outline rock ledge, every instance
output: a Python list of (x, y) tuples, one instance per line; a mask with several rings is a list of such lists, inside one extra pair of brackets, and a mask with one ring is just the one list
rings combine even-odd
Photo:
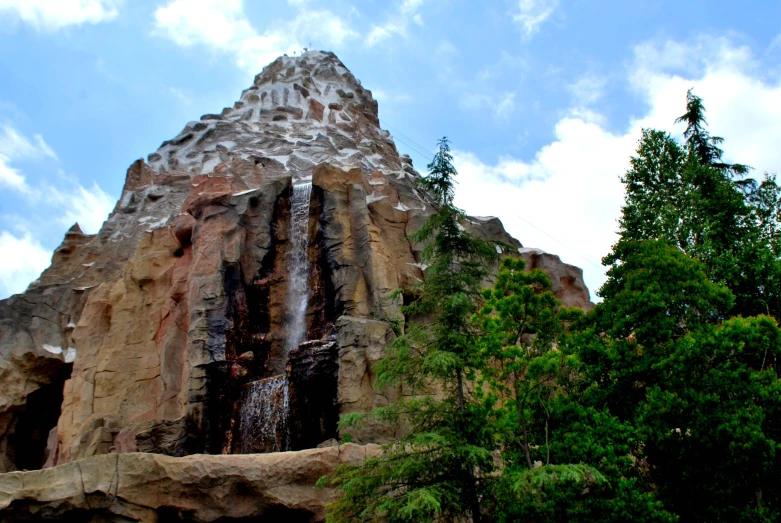
[(0, 474), (0, 521), (92, 521), (125, 522), (190, 521), (194, 522), (227, 521), (248, 518), (268, 521), (309, 522), (324, 521), (326, 504), (333, 499), (334, 491), (330, 488), (313, 488), (319, 478), (332, 472), (336, 466), (346, 463), (356, 464), (380, 452), (378, 445), (349, 444), (294, 452), (241, 455), (193, 455), (179, 458), (147, 453), (108, 454), (86, 458), (48, 469)]

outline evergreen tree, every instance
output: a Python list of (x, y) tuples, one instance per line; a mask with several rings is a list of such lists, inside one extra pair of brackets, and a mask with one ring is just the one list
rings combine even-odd
[(632, 431), (642, 447), (633, 452), (636, 460), (643, 465), (636, 476), (653, 490), (668, 511), (687, 521), (779, 521), (781, 479), (781, 430), (776, 422), (781, 408), (781, 383), (774, 367), (781, 351), (781, 333), (775, 321), (767, 317), (727, 318), (733, 298), (727, 288), (709, 280), (704, 265), (663, 241), (622, 242), (605, 261), (613, 263), (601, 293), (604, 299), (587, 318), (578, 346), (584, 388), (579, 395), (579, 406), (597, 409), (603, 406)]
[(480, 285), (496, 255), (495, 245), (469, 235), (460, 224), (467, 217), (453, 203), (455, 170), (447, 140), (443, 138), (421, 186), (435, 199), (438, 209), (412, 238), (425, 244), (421, 262), (429, 265), (417, 299), (402, 311), (412, 318), (405, 332), (388, 347), (385, 356), (377, 366), (377, 387), (402, 386), (404, 399), (376, 413), (382, 420), (406, 424), (406, 434), (397, 441), (384, 446), (382, 455), (366, 461), (361, 467), (341, 470), (336, 481), (345, 494), (330, 510), (329, 520), (334, 522), (384, 519), (388, 521), (447, 521), (467, 517), (476, 523), (483, 521), (485, 505), (490, 495), (491, 473), (495, 469), (492, 408), (476, 399), (467, 385), (474, 382), (480, 363), (477, 335), (470, 321), (480, 296)]
[[(723, 151), (719, 146), (725, 141), (722, 137), (711, 136), (707, 129), (707, 121), (705, 117), (706, 110), (701, 98), (694, 94), (691, 88), (687, 92), (686, 113), (676, 119), (675, 123), (684, 123), (688, 126), (684, 132), (685, 143), (699, 159), (701, 164), (710, 166), (732, 177), (737, 176), (745, 176), (751, 168), (742, 164), (729, 164), (722, 161)], [(737, 181), (739, 187), (755, 189), (757, 184), (751, 179)]]
[(501, 450), (502, 469), (494, 484), (492, 515), (496, 521), (535, 521), (668, 522), (674, 519), (639, 480), (630, 456), (640, 452), (633, 427), (605, 411), (581, 404), (578, 387), (581, 366), (569, 327), (582, 321), (582, 310), (563, 308), (551, 291), (551, 281), (540, 269), (525, 272), (523, 259), (504, 259), (495, 284), (484, 291), (485, 305), (479, 315), (485, 360), (478, 390), (486, 392), (489, 406), (494, 404), (496, 440)]
[(711, 137), (707, 131), (702, 100), (690, 91), (687, 97), (687, 112), (679, 120), (687, 123), (685, 148), (667, 134), (656, 130), (644, 130), (637, 152), (622, 180), (626, 188), (626, 202), (622, 210), (619, 242), (661, 239), (703, 262), (709, 277), (714, 281), (729, 287), (736, 298), (733, 313), (747, 316), (762, 313), (781, 314), (781, 263), (767, 238), (780, 236), (771, 220), (773, 205), (778, 205), (773, 183), (767, 180), (748, 194), (730, 178), (734, 174), (745, 174), (747, 167), (737, 164), (726, 164), (721, 159), (720, 138)]

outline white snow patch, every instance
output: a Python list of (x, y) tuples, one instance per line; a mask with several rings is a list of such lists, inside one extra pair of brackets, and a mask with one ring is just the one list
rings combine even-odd
[(131, 191), (127, 191), (122, 197), (120, 203), (120, 208), (125, 208), (129, 205), (131, 200), (133, 196), (133, 192)]
[(77, 325), (73, 322), (69, 322), (67, 326), (66, 325), (66, 329), (75, 329)]
[(209, 173), (214, 171), (215, 167), (221, 163), (219, 156), (203, 162), (201, 169), (201, 174)]
[(406, 206), (401, 202), (397, 202), (399, 203), (395, 206), (394, 205), (394, 209), (405, 212), (410, 210), (410, 208)]
[(76, 360), (77, 353), (76, 349), (71, 347), (66, 350), (64, 357), (64, 362), (67, 363), (71, 363)]
[(82, 264), (83, 267), (92, 267), (94, 264), (94, 262), (92, 262), (88, 263)]
[(169, 218), (165, 217), (157, 221), (151, 222), (147, 224), (147, 227), (146, 232), (151, 232), (156, 229), (162, 228), (163, 227), (167, 225), (168, 219)]
[(429, 265), (418, 263), (412, 263), (408, 262), (407, 264), (418, 268), (424, 271), (429, 267)]
[(496, 219), (496, 217), (492, 216), (475, 216), (474, 218), (476, 219), (484, 222), (489, 221)]
[(503, 253), (503, 249), (498, 245), (495, 245), (495, 248), (498, 254), (502, 254)]
[(529, 253), (534, 254), (545, 254), (546, 252), (541, 249), (537, 248), (525, 248), (521, 247), (523, 248), (518, 248), (518, 252), (521, 254)]
[(377, 196), (373, 191), (373, 193), (369, 195), (366, 197), (366, 201), (367, 205), (380, 200), (387, 198), (387, 195), (383, 195)]
[(236, 193), (233, 193), (233, 196), (239, 196), (251, 193), (258, 190), (257, 188), (253, 189), (250, 189)]
[(42, 347), (45, 350), (53, 354), (62, 354), (63, 351), (61, 347), (57, 346), (56, 347), (48, 344), (43, 344)]

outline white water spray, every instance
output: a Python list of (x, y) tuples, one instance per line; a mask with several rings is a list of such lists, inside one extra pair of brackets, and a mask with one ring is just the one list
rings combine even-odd
[(290, 435), (288, 419), (289, 409), (289, 396), (288, 381), (285, 376), (276, 376), (248, 384), (242, 394), (240, 412), (241, 453), (272, 452), (287, 451), (290, 445)]
[(308, 285), (309, 273), (308, 244), (308, 232), (309, 212), (311, 193), (311, 182), (305, 182), (293, 186), (293, 193), (291, 207), (290, 234), (290, 249), (288, 255), (288, 288), (287, 301), (288, 329), (285, 355), (298, 346), (304, 339), (306, 332), (306, 315), (309, 298), (309, 289)]

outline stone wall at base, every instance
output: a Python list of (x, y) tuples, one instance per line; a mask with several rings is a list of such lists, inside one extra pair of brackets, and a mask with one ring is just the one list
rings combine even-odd
[(345, 445), (294, 452), (242, 455), (195, 455), (178, 458), (156, 454), (136, 453), (115, 453), (85, 458), (44, 470), (0, 474), (0, 523), (28, 521), (141, 522), (281, 521), (288, 523), (320, 522), (325, 520), (325, 506), (336, 495), (332, 488), (314, 488), (318, 479), (331, 473), (340, 464), (357, 464), (381, 452), (378, 445)]

